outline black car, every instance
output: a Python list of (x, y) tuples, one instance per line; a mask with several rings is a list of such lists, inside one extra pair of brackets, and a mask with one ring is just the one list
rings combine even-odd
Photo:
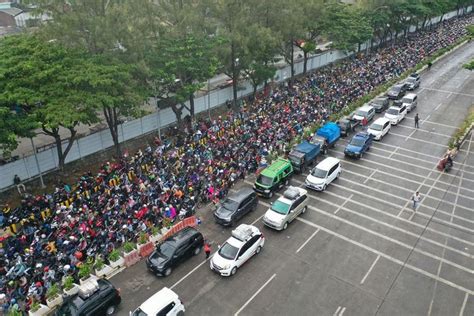
[(394, 85), (389, 91), (388, 94), (388, 98), (394, 100), (395, 100), (399, 99), (405, 95), (406, 91), (406, 85), (404, 84), (396, 84), (398, 85)]
[(96, 279), (98, 280), (88, 281), (87, 285), (81, 285), (79, 292), (72, 296), (65, 298), (63, 304), (56, 310), (55, 315), (58, 316), (67, 316), (110, 315), (114, 314), (117, 309), (117, 307), (121, 302), (120, 292), (113, 286), (111, 282), (105, 279)]
[(341, 137), (342, 136), (346, 136), (350, 133), (354, 131), (359, 124), (360, 126), (360, 121), (358, 120), (347, 118), (342, 118), (344, 119), (340, 119), (337, 123), (340, 128)]
[(386, 110), (389, 106), (389, 99), (386, 97), (379, 97), (370, 102), (370, 105), (374, 107), (376, 112), (376, 113), (380, 113)]
[(258, 202), (257, 195), (252, 188), (244, 187), (237, 192), (228, 196), (217, 208), (214, 213), (214, 217), (217, 223), (226, 226), (233, 226), (236, 221), (252, 210), (256, 208)]
[(157, 275), (164, 276), (169, 276), (174, 268), (183, 261), (194, 255), (199, 254), (204, 244), (204, 239), (201, 233), (192, 227), (186, 227), (158, 245), (153, 253), (147, 258), (146, 263), (148, 269)]

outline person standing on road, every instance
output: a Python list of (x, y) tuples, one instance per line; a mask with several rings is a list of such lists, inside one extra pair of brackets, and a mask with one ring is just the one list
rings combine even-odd
[(416, 210), (421, 200), (421, 196), (418, 190), (413, 196), (412, 198), (413, 204), (413, 211), (416, 212)]
[(415, 126), (415, 128), (419, 128), (419, 116), (417, 112), (414, 118)]
[(211, 252), (211, 248), (209, 243), (207, 242), (209, 241), (205, 241), (204, 246), (204, 250), (206, 257), (206, 261), (209, 257)]

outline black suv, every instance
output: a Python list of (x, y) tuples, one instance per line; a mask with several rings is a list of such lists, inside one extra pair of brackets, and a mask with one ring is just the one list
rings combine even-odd
[(214, 217), (217, 223), (226, 226), (233, 226), (236, 221), (252, 210), (256, 208), (258, 202), (257, 195), (252, 188), (244, 187), (237, 192), (228, 196), (224, 201), (220, 203), (219, 207), (214, 211)]
[(389, 106), (389, 99), (386, 97), (379, 97), (370, 102), (370, 105), (374, 107), (376, 112), (376, 113), (380, 113), (386, 110)]
[(193, 255), (199, 254), (204, 244), (204, 239), (201, 233), (192, 227), (186, 227), (161, 243), (157, 246), (155, 251), (147, 258), (146, 263), (149, 270), (158, 275), (163, 276), (169, 276), (174, 268), (181, 262)]
[(405, 95), (407, 87), (406, 88), (405, 84), (396, 84), (398, 85), (394, 85), (388, 92), (388, 98), (393, 100), (397, 100), (401, 98)]
[(78, 294), (76, 294), (65, 299), (62, 305), (56, 310), (55, 315), (58, 316), (68, 316), (111, 315), (116, 311), (117, 307), (121, 302), (120, 292), (111, 284), (111, 282), (105, 279), (98, 279), (95, 281), (86, 281), (88, 282), (87, 286), (81, 285), (81, 287), (86, 288), (86, 290), (80, 289)]

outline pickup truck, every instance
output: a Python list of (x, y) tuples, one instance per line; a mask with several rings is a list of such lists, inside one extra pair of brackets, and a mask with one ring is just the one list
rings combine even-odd
[(345, 156), (347, 156), (357, 158), (362, 158), (364, 153), (369, 150), (371, 145), (372, 145), (373, 139), (373, 135), (369, 134), (365, 132), (360, 132), (353, 136), (353, 137), (349, 144), (346, 147), (344, 151)]
[(340, 138), (341, 134), (341, 129), (336, 123), (332, 122), (328, 122), (318, 130), (312, 138), (311, 143), (316, 145), (319, 144), (321, 149), (320, 152), (326, 155), (329, 147), (333, 147), (336, 141)]
[(340, 132), (342, 137), (344, 137), (348, 135), (350, 133), (354, 131), (355, 131), (356, 127), (360, 125), (360, 121), (347, 117), (340, 119), (337, 123), (340, 128)]
[(306, 167), (313, 164), (316, 160), (317, 157), (320, 152), (320, 144), (312, 144), (304, 140), (303, 142), (295, 146), (290, 152), (288, 157), (293, 167), (296, 172), (303, 173)]

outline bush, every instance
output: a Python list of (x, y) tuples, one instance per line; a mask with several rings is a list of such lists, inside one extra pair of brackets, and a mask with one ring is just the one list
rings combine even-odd
[(104, 261), (101, 257), (97, 257), (95, 261), (94, 268), (99, 271), (102, 270), (105, 265)]
[(46, 295), (48, 299), (53, 299), (59, 295), (59, 288), (57, 284), (52, 284), (48, 289)]
[(462, 140), (462, 138), (466, 133), (472, 124), (474, 124), (474, 104), (473, 104), (470, 109), (468, 114), (466, 118), (451, 138), (448, 144), (448, 148), (452, 149), (458, 145)]
[(108, 256), (109, 261), (114, 262), (118, 261), (120, 257), (120, 254), (118, 250), (117, 249), (113, 249), (115, 250), (112, 250)]
[(74, 284), (74, 278), (72, 276), (69, 276), (65, 277), (63, 284), (63, 288), (66, 290), (69, 290), (73, 288)]
[(153, 234), (154, 236), (159, 234), (160, 229), (156, 226), (153, 226), (151, 229), (152, 236)]
[(141, 232), (138, 239), (138, 244), (142, 245), (147, 243), (148, 241), (148, 234), (144, 232)]
[(125, 252), (125, 253), (129, 253), (133, 251), (135, 249), (135, 245), (131, 242), (125, 242), (123, 246), (123, 248)]
[(87, 279), (91, 274), (91, 265), (88, 263), (82, 263), (79, 267), (79, 271), (78, 275), (80, 279)]
[(31, 312), (35, 312), (39, 310), (40, 306), (40, 303), (38, 301), (34, 301), (31, 305), (30, 310)]

